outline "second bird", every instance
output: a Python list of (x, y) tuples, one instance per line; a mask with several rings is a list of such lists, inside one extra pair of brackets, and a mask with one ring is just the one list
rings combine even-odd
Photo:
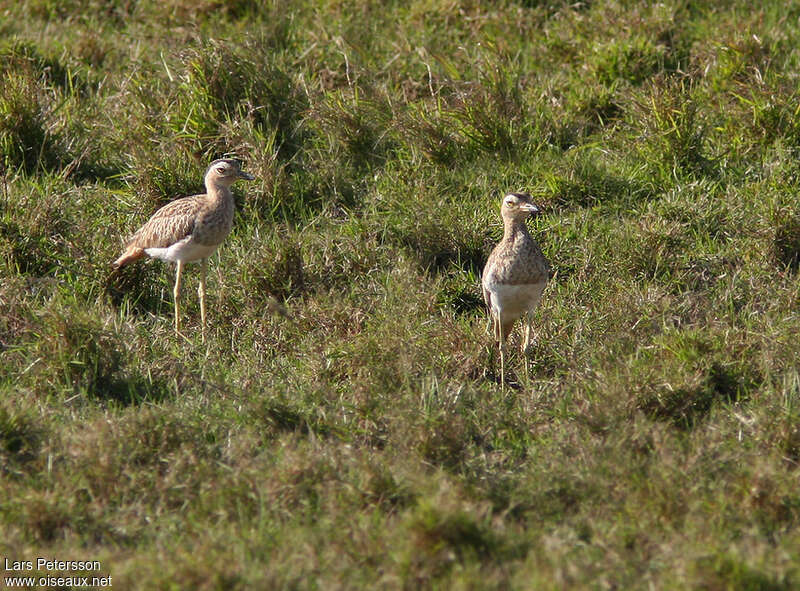
[(206, 313), (205, 308), (205, 294), (207, 259), (215, 251), (231, 230), (234, 214), (234, 199), (229, 187), (238, 179), (252, 180), (254, 176), (242, 170), (238, 161), (231, 159), (220, 159), (212, 162), (204, 177), (207, 193), (178, 199), (160, 208), (128, 241), (125, 252), (111, 265), (115, 268), (120, 268), (146, 255), (152, 257), (176, 263), (176, 275), (174, 288), (175, 324), (176, 335), (180, 335), (180, 309), (179, 305), (182, 269), (185, 263), (201, 260), (201, 271), (199, 292), (203, 342), (205, 338)]
[(549, 277), (550, 264), (529, 232), (525, 220), (531, 215), (539, 212), (530, 195), (523, 193), (509, 193), (502, 200), (501, 213), (504, 224), (504, 235), (489, 256), (481, 278), (483, 296), (492, 320), (494, 335), (499, 344), (501, 361), (501, 382), (504, 386), (504, 359), (505, 343), (517, 319), (527, 314), (523, 352), (527, 349), (530, 339), (531, 326), (529, 313), (537, 306)]

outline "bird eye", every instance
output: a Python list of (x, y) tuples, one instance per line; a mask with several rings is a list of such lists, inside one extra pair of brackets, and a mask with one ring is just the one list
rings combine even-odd
[(224, 167), (217, 167), (216, 170), (219, 174), (225, 174), (226, 170)]

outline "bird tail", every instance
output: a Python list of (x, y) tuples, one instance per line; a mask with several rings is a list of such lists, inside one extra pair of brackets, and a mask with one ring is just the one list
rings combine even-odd
[(141, 258), (145, 255), (144, 249), (134, 246), (129, 246), (121, 256), (112, 263), (113, 269), (118, 269), (128, 264)]

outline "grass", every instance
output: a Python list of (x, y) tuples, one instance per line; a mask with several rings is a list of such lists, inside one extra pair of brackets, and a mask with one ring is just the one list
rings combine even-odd
[[(0, 390), (0, 555), (11, 560), (98, 560), (119, 589), (508, 589), (792, 589), (800, 585), (800, 496), (796, 488), (800, 446), (800, 276), (798, 49), (800, 12), (782, 2), (661, 3), (475, 2), (60, 2), (0, 2)], [(172, 336), (172, 270), (153, 260), (108, 274), (126, 236), (169, 199), (199, 191), (206, 163), (222, 155), (238, 155), (258, 180), (235, 188), (237, 214), (233, 231), (210, 264), (208, 343), (200, 345), (195, 269), (185, 274), (186, 343)], [(511, 353), (503, 391), (480, 297), (479, 272), (502, 231), (498, 201), (509, 190), (529, 190), (545, 212), (529, 224), (555, 270), (534, 320), (536, 338), (527, 355)]]

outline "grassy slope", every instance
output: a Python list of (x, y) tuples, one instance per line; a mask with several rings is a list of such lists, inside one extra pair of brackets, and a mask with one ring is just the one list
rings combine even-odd
[[(621, 588), (790, 589), (800, 585), (800, 369), (800, 278), (798, 52), (800, 10), (774, 2), (667, 3), (467, 2), (291, 2), (153, 2), (28, 0), (0, 2), (0, 461), (0, 556), (98, 559), (122, 589), (389, 588)], [(126, 235), (169, 198), (197, 191), (207, 161), (224, 153), (238, 153), (259, 180), (238, 187), (236, 228), (210, 266), (210, 343), (176, 342), (171, 333), (171, 269), (150, 261), (109, 280), (108, 267)], [(556, 273), (537, 312), (527, 381), (521, 355), (512, 356), (507, 379), (519, 387), (501, 391), (477, 284), (484, 259), (501, 232), (497, 205), (504, 190), (534, 193), (547, 212), (531, 224)], [(187, 327), (197, 329), (196, 272), (185, 281)]]

